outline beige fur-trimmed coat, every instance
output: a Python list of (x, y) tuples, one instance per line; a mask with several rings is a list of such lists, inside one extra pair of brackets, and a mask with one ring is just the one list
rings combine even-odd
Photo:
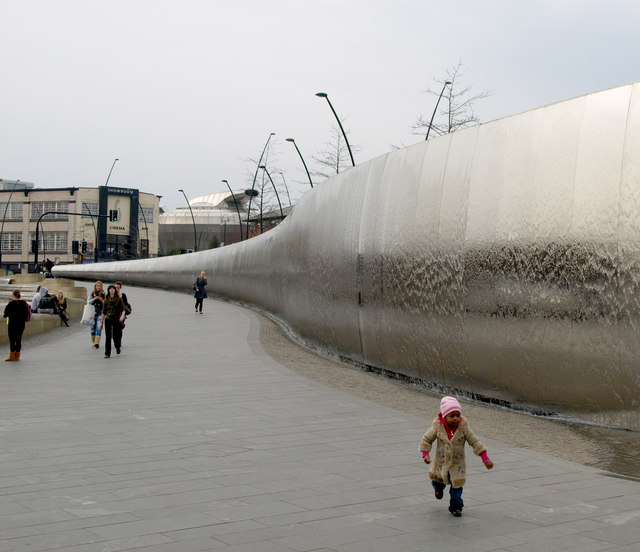
[(436, 454), (430, 459), (432, 460), (428, 475), (430, 479), (440, 483), (449, 484), (456, 488), (462, 487), (466, 481), (465, 443), (468, 442), (477, 456), (487, 449), (471, 429), (466, 418), (462, 415), (460, 423), (453, 437), (449, 440), (446, 430), (439, 418), (435, 419), (431, 427), (423, 436), (419, 446), (419, 452), (431, 451), (433, 441), (437, 439)]

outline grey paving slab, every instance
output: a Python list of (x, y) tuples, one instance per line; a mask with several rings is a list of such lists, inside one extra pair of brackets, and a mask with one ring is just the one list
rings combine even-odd
[(426, 479), (426, 468), (416, 453), (418, 440), (430, 423), (315, 383), (285, 368), (265, 353), (258, 338), (260, 320), (253, 312), (224, 302), (206, 301), (204, 315), (193, 314), (190, 295), (132, 287), (126, 291), (135, 309), (125, 328), (123, 353), (104, 360), (102, 351), (91, 347), (87, 328), (61, 328), (46, 338), (25, 342), (20, 363), (2, 363), (0, 379), (0, 551), (124, 551), (185, 552), (206, 550), (280, 552), (420, 551), (441, 548), (460, 552), (599, 551), (629, 552), (640, 548), (640, 485), (594, 469), (508, 445), (481, 434), (497, 467), (489, 471), (470, 453), (464, 515), (458, 520), (448, 514), (445, 501), (436, 501)]

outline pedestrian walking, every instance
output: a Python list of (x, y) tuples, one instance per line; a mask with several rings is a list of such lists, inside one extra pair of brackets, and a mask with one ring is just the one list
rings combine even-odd
[(487, 455), (486, 448), (471, 429), (467, 420), (461, 413), (461, 407), (457, 399), (446, 395), (441, 401), (440, 410), (431, 427), (423, 436), (418, 449), (422, 454), (424, 462), (428, 464), (432, 462), (430, 453), (433, 441), (437, 439), (437, 447), (434, 461), (430, 468), (428, 475), (434, 489), (436, 499), (440, 500), (447, 485), (450, 485), (450, 500), (449, 511), (456, 517), (460, 517), (464, 504), (462, 498), (463, 487), (466, 477), (466, 466), (464, 449), (465, 443), (469, 443), (475, 454), (480, 456), (488, 470), (493, 468), (493, 463)]
[(105, 294), (103, 289), (103, 285), (101, 281), (98, 281), (94, 284), (94, 288), (91, 293), (88, 303), (93, 305), (95, 310), (94, 317), (90, 327), (91, 332), (92, 346), (97, 349), (99, 346), (103, 326), (102, 322), (103, 302), (105, 298)]
[(8, 334), (10, 346), (10, 352), (9, 357), (4, 361), (19, 361), (21, 352), (21, 342), (26, 323), (30, 318), (30, 307), (25, 301), (21, 299), (21, 294), (18, 289), (14, 289), (12, 294), (13, 298), (6, 306), (4, 310), (3, 317), (8, 319)]
[(193, 285), (194, 295), (196, 299), (195, 308), (195, 312), (202, 314), (203, 304), (204, 298), (207, 298), (207, 293), (205, 287), (207, 284), (206, 274), (205, 271), (201, 271), (200, 276), (198, 277)]
[(108, 285), (107, 296), (104, 301), (103, 312), (103, 319), (106, 337), (105, 346), (105, 354), (104, 358), (110, 358), (111, 350), (111, 344), (112, 338), (117, 354), (121, 354), (122, 325), (125, 315), (125, 309), (123, 299), (117, 295), (116, 287), (113, 285)]
[(122, 284), (120, 281), (116, 281), (114, 284), (117, 294), (123, 301), (125, 309), (125, 318), (122, 324), (122, 328), (124, 329), (126, 321), (126, 317), (132, 313), (132, 309), (127, 297), (126, 293), (122, 292)]

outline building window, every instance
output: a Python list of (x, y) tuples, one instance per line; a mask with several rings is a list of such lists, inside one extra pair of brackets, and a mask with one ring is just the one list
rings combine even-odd
[(35, 202), (31, 203), (31, 220), (37, 220), (43, 213), (53, 211), (60, 214), (50, 214), (44, 217), (43, 220), (68, 220), (68, 202), (64, 201), (48, 201), (44, 202)]
[[(42, 233), (39, 233), (39, 240), (38, 249), (41, 254), (59, 253), (64, 254), (68, 252), (68, 236), (67, 232), (46, 232)], [(30, 240), (31, 244), (31, 253), (33, 253), (32, 245), (36, 238), (35, 232), (31, 232)]]
[(86, 218), (98, 216), (99, 212), (99, 203), (82, 202), (82, 218)]
[(0, 217), (9, 221), (13, 220), (17, 220), (21, 221), (23, 217), (23, 203), (0, 203)]
[(22, 250), (22, 232), (5, 232), (2, 234), (2, 238), (1, 247), (3, 252), (16, 252), (20, 253)]
[(146, 221), (147, 224), (152, 224), (153, 222), (154, 209), (146, 207), (139, 207), (139, 213), (138, 220), (143, 223)]

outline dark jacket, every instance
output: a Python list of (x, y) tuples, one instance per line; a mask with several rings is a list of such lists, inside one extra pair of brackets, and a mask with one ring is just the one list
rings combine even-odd
[(126, 294), (127, 293), (121, 292), (120, 296), (122, 300), (125, 307), (125, 311), (126, 315), (127, 315), (131, 314), (132, 310), (131, 306), (128, 301)]
[(96, 318), (102, 313), (103, 309), (103, 305), (104, 301), (96, 300), (95, 301), (95, 297), (99, 295), (104, 300), (105, 296), (104, 292), (101, 293), (97, 295), (92, 291), (91, 293), (91, 297), (88, 302), (88, 303), (93, 304), (95, 310), (95, 314)]
[(3, 318), (9, 318), (9, 327), (20, 327), (24, 328), (25, 324), (28, 320), (29, 314), (29, 307), (25, 301), (20, 299), (14, 299), (9, 302), (4, 309)]
[(125, 308), (122, 298), (116, 295), (114, 298), (108, 297), (105, 299), (103, 309), (103, 318), (108, 320), (115, 321), (119, 319)]
[(203, 278), (198, 277), (195, 282), (193, 286), (194, 290), (194, 298), (207, 298), (207, 293), (205, 287), (207, 284), (207, 278), (201, 279)]

